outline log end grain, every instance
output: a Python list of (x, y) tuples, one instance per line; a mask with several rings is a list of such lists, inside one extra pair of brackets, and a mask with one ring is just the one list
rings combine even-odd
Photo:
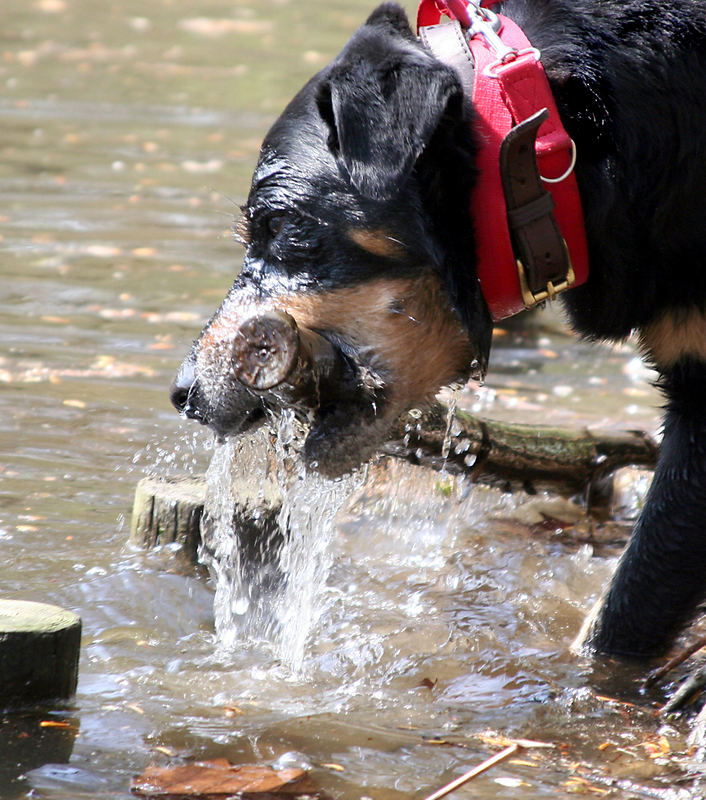
[(0, 705), (7, 706), (44, 701), (52, 699), (68, 699), (76, 692), (81, 633), (81, 620), (75, 613), (52, 605), (28, 601), (0, 600)]
[(247, 319), (240, 327), (234, 339), (232, 358), (233, 370), (236, 378), (249, 388), (257, 390), (269, 390), (282, 383), (293, 370), (296, 364), (299, 351), (299, 334), (295, 320), (289, 315), (283, 312), (271, 311)]

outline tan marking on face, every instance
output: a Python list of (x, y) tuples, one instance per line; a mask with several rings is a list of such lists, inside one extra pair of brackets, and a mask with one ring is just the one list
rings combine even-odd
[(298, 324), (319, 330), (335, 333), (361, 353), (362, 360), (381, 373), (388, 387), (388, 398), (396, 408), (410, 407), (429, 398), (441, 388), (465, 374), (474, 355), (468, 337), (457, 316), (450, 307), (439, 278), (433, 275), (412, 279), (380, 279), (357, 286), (316, 294), (293, 295), (279, 298), (277, 303), (295, 318)]
[(644, 352), (659, 367), (670, 367), (686, 356), (706, 361), (706, 312), (695, 309), (674, 309), (666, 312), (654, 321), (643, 327), (640, 333), (640, 344)]
[(348, 235), (351, 240), (359, 246), (374, 255), (382, 257), (393, 258), (400, 258), (404, 255), (405, 251), (404, 245), (393, 237), (387, 232), (383, 230), (370, 230), (362, 228), (354, 228), (349, 230)]
[(219, 353), (224, 346), (231, 346), (237, 330), (244, 321), (253, 316), (264, 311), (273, 309), (273, 304), (265, 303), (250, 296), (245, 292), (238, 299), (238, 303), (226, 303), (202, 334), (199, 340), (199, 350), (201, 354), (218, 349)]

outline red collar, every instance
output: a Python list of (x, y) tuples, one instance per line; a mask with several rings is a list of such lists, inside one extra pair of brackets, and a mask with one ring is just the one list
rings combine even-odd
[[(573, 169), (576, 155), (574, 144), (563, 127), (537, 50), (533, 48), (521, 29), (509, 18), (476, 9), (473, 2), (466, 7), (465, 0), (421, 0), (418, 13), (418, 28), (424, 42), (428, 40), (421, 29), (439, 25), (443, 14), (459, 20), (463, 36), (457, 36), (473, 76), (472, 103), (476, 113), (474, 126), (482, 144), (478, 157), (479, 179), (471, 198), (471, 216), (476, 226), (477, 272), (483, 294), (493, 319), (497, 321), (552, 298), (559, 292), (585, 282), (588, 276), (588, 259), (580, 197)], [(501, 170), (501, 154), (509, 134), (546, 108), (549, 118), (534, 124), (536, 136), (532, 168), (540, 196), (513, 209), (511, 178)], [(516, 219), (527, 220), (533, 213), (537, 215), (529, 223), (536, 222), (541, 215), (545, 231), (549, 222), (555, 229), (566, 263), (556, 276), (551, 269), (538, 279), (535, 270), (530, 277), (522, 262), (533, 260), (529, 252), (537, 250), (537, 242), (521, 243), (532, 226), (518, 231)], [(461, 75), (464, 88), (468, 89), (469, 77)], [(462, 71), (458, 58), (449, 60)]]

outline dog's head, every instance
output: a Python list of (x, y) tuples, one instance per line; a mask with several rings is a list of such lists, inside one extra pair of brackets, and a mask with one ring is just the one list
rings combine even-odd
[(474, 179), (474, 145), (471, 139), (469, 115), (456, 74), (420, 47), (400, 7), (388, 3), (378, 8), (333, 62), (314, 77), (291, 102), (265, 138), (239, 229), (247, 247), (242, 270), (222, 305), (195, 342), (172, 387), (172, 401), (180, 410), (224, 435), (245, 430), (281, 399), (239, 381), (238, 339), (243, 321), (268, 311), (286, 311), (302, 329), (315, 331), (330, 343), (345, 364), (347, 392), (322, 393), (307, 409), (313, 421), (306, 447), (307, 458), (329, 472), (342, 472), (368, 458), (399, 413), (431, 398), (442, 386), (484, 370), (489, 349), (491, 324), (474, 272), (472, 231), (468, 218), (468, 198)]

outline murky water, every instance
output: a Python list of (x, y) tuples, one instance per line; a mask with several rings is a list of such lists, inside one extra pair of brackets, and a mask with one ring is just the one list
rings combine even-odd
[[(0, 9), (0, 182), (3, 200), (0, 214), (0, 583), (3, 596), (58, 603), (82, 615), (84, 634), (78, 695), (71, 708), (0, 717), (0, 797), (128, 798), (131, 778), (150, 763), (223, 756), (236, 763), (306, 763), (325, 790), (338, 799), (421, 797), (498, 748), (482, 732), (552, 741), (556, 748), (526, 755), (487, 774), (457, 796), (533, 798), (607, 787), (601, 780), (624, 781), (612, 796), (646, 796), (628, 782), (697, 795), (676, 783), (683, 775), (684, 731), (658, 723), (635, 687), (635, 673), (617, 666), (593, 667), (568, 655), (567, 646), (613, 565), (615, 548), (571, 542), (551, 527), (514, 522), (521, 499), (397, 465), (386, 483), (363, 485), (316, 546), (315, 560), (290, 566), (312, 598), (306, 632), (270, 645), (235, 637), (223, 648), (214, 640), (214, 585), (201, 574), (181, 568), (169, 550), (143, 553), (127, 547), (127, 525), (135, 483), (146, 473), (204, 472), (214, 451), (210, 435), (180, 421), (169, 406), (165, 390), (183, 353), (229, 286), (242, 254), (230, 238), (231, 215), (244, 198), (261, 135), (292, 92), (335, 51), (370, 9), (363, 1), (317, 3), (161, 0), (4, 0)], [(604, 350), (576, 342), (551, 327), (532, 337), (500, 332), (491, 381), (484, 389), (461, 391), (458, 404), (498, 418), (655, 429), (658, 398), (646, 384), (630, 347)], [(324, 513), (298, 497), (293, 526), (312, 533), (306, 514)], [(599, 698), (617, 694), (643, 704), (636, 709)], [(39, 727), (46, 720), (68, 721), (68, 727)], [(291, 621), (281, 616), (279, 628), (292, 631)]]

